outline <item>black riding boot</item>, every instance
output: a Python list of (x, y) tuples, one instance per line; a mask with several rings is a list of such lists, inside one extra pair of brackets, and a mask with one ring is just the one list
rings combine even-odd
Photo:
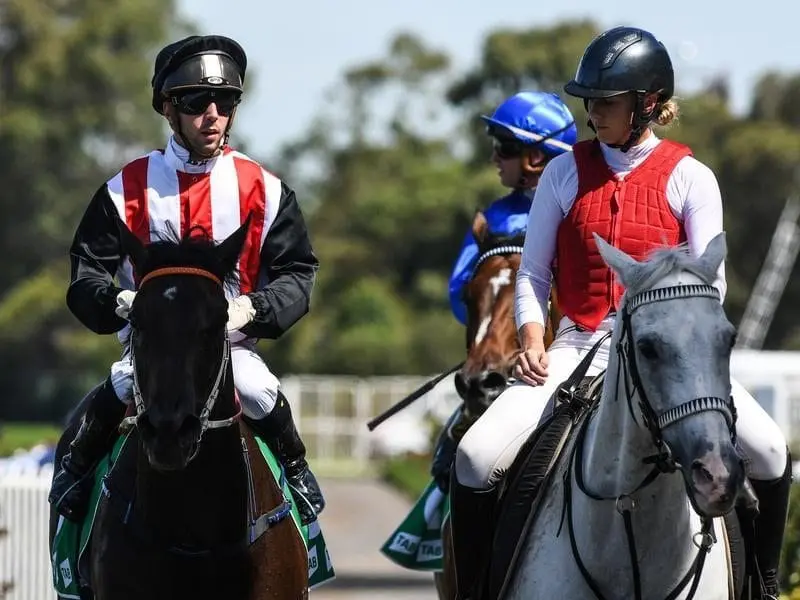
[(753, 548), (758, 569), (764, 584), (764, 590), (755, 590), (751, 600), (777, 599), (779, 595), (779, 583), (778, 574), (781, 551), (788, 511), (789, 498), (792, 479), (792, 462), (791, 455), (787, 448), (787, 465), (783, 477), (769, 481), (750, 480), (758, 499), (758, 515), (755, 519)]
[(484, 491), (460, 485), (453, 473), (451, 477), (450, 493), (451, 507), (451, 526), (456, 574), (457, 589), (456, 596), (457, 600), (466, 600), (474, 598), (479, 591), (475, 589), (484, 573), (491, 546), (494, 522), (494, 512), (498, 492), (495, 486)]
[(126, 411), (126, 405), (119, 400), (109, 379), (89, 392), (90, 398), (78, 432), (70, 444), (69, 453), (65, 454), (61, 461), (61, 468), (54, 477), (48, 499), (58, 513), (71, 520), (79, 522), (85, 517), (92, 487), (92, 473), (96, 465), (111, 449), (115, 440), (118, 427)]
[(306, 449), (295, 427), (290, 406), (283, 393), (279, 391), (277, 402), (271, 413), (262, 419), (256, 421), (248, 419), (254, 430), (267, 444), (284, 467), (288, 484), (293, 493), (302, 523), (307, 524), (315, 520), (326, 505), (318, 483), (305, 458)]

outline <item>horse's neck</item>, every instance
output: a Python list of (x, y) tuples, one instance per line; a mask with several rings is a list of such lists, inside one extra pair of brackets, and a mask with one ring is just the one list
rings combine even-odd
[[(649, 431), (641, 422), (641, 414), (638, 408), (638, 395), (629, 379), (626, 383), (627, 371), (621, 366), (617, 350), (621, 327), (616, 327), (611, 342), (609, 359), (602, 396), (598, 409), (587, 429), (583, 457), (583, 476), (588, 490), (600, 496), (614, 498), (631, 492), (636, 489), (652, 470), (652, 465), (644, 463), (643, 459), (656, 453)], [(632, 417), (630, 406), (637, 420)], [(629, 402), (628, 393), (633, 395)]]
[[(247, 477), (239, 427), (236, 423), (229, 427), (207, 430), (203, 436), (197, 456), (183, 471), (160, 473), (151, 468), (143, 452), (139, 452), (136, 499), (135, 509), (147, 524), (167, 540), (185, 544), (210, 545), (225, 541), (236, 541), (239, 535), (243, 537), (247, 502)], [(212, 419), (226, 418), (237, 412), (230, 375), (211, 414)]]

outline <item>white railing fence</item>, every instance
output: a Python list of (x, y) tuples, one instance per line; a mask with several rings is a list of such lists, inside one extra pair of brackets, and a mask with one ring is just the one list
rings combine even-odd
[[(353, 377), (291, 376), (282, 380), (283, 389), (293, 408), (298, 427), (307, 446), (309, 460), (318, 475), (367, 475), (374, 467), (377, 457), (407, 452), (424, 452), (429, 450), (434, 424), (443, 422), (460, 402), (453, 388), (451, 377), (446, 379), (424, 397), (371, 432), (366, 428), (366, 423), (427, 381), (427, 377), (378, 377), (365, 379)], [(48, 506), (46, 497), (51, 478), (51, 465), (34, 471), (5, 469), (0, 464), (0, 529), (8, 528), (8, 535), (0, 538), (0, 590), (3, 581), (12, 581), (15, 587), (7, 594), (7, 600), (53, 600), (48, 553)], [(800, 431), (800, 352), (758, 352), (741, 350), (735, 351), (732, 366), (733, 373), (775, 419), (790, 440)]]
[(0, 476), (0, 529), (7, 529), (7, 535), (0, 539), (0, 590), (5, 582), (12, 586), (5, 597), (9, 600), (49, 600), (55, 598), (49, 561), (48, 532), (49, 506), (46, 499), (51, 479), (52, 470), (48, 468), (38, 472)]

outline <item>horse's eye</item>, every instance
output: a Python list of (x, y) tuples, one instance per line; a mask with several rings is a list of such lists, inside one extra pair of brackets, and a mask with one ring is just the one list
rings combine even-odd
[(656, 346), (652, 340), (648, 339), (637, 340), (637, 346), (640, 352), (645, 359), (650, 360), (655, 360), (658, 358), (658, 354)]

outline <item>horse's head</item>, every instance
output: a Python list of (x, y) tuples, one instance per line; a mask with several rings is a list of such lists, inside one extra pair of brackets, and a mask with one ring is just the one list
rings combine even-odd
[(515, 281), (521, 258), (523, 238), (498, 237), (490, 233), (484, 214), (478, 211), (473, 222), (472, 231), (479, 250), (479, 257), (471, 279), (465, 287), (465, 302), (467, 306), (468, 318), (466, 331), (468, 356), (463, 367), (455, 374), (455, 386), (469, 413), (480, 415), (506, 387), (518, 348), (513, 311)]
[(224, 385), (231, 385), (229, 370), (230, 349), (226, 329), (228, 306), (224, 291), (225, 284), (235, 282), (238, 260), (250, 220), (217, 246), (203, 231), (198, 237), (192, 230), (180, 241), (161, 241), (144, 246), (124, 225), (120, 225), (123, 247), (141, 281), (130, 314), (132, 329), (131, 345), (134, 376), (134, 396), (137, 412), (135, 420), (146, 455), (152, 467), (161, 470), (183, 469), (197, 454), (202, 434), (209, 425), (228, 424), (228, 420), (216, 423), (208, 421), (215, 403)]
[(691, 501), (698, 513), (709, 517), (724, 514), (732, 508), (744, 480), (743, 463), (735, 447), (735, 409), (731, 400), (730, 361), (736, 330), (726, 316), (713, 283), (726, 253), (725, 235), (721, 232), (709, 244), (703, 255), (695, 259), (683, 247), (657, 250), (645, 262), (639, 262), (595, 236), (604, 260), (615, 272), (627, 290), (620, 312), (621, 329), (616, 332), (622, 373), (634, 387), (627, 395), (638, 397), (639, 415), (650, 432), (662, 467), (680, 469)]

